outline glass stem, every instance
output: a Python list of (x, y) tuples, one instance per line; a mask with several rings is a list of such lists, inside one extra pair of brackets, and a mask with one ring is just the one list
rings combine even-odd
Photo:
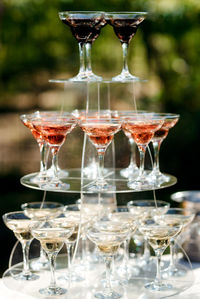
[(169, 268), (174, 269), (175, 267), (175, 243), (174, 239), (171, 239), (170, 244), (170, 263)]
[(129, 138), (130, 149), (131, 153), (130, 162), (129, 166), (135, 167), (136, 163), (135, 164), (136, 159), (135, 152), (135, 143), (133, 139), (131, 138)]
[(159, 251), (161, 250), (156, 250), (155, 252), (157, 259), (157, 271), (155, 281), (155, 283), (159, 285), (161, 281), (161, 260), (162, 252)]
[(49, 262), (50, 262), (50, 266), (51, 278), (49, 288), (55, 288), (56, 286), (55, 271), (55, 264), (57, 253), (50, 253), (52, 254), (48, 254)]
[(40, 172), (45, 172), (47, 169), (47, 164), (48, 154), (49, 152), (48, 147), (46, 143), (43, 143), (39, 145), (40, 151)]
[(149, 261), (150, 256), (150, 252), (149, 245), (147, 240), (145, 240), (144, 243), (144, 259), (148, 261)]
[(26, 242), (22, 242), (23, 259), (23, 273), (26, 275), (30, 274), (29, 261), (29, 255), (30, 241)]
[(144, 173), (144, 166), (145, 156), (146, 146), (140, 146), (139, 149), (140, 157), (140, 161), (139, 174), (139, 178), (143, 177)]
[(68, 243), (66, 243), (67, 250), (68, 262), (68, 268), (69, 282), (69, 287), (71, 284), (71, 248), (72, 244)]
[(128, 43), (122, 43), (122, 47), (123, 59), (123, 68), (122, 72), (129, 72), (128, 67), (127, 59), (128, 57), (128, 45), (129, 47)]
[(58, 178), (58, 155), (59, 147), (53, 147), (51, 148), (52, 158), (52, 167), (54, 175), (54, 178)]
[(85, 68), (86, 72), (90, 72), (92, 71), (91, 62), (91, 52), (92, 44), (90, 43), (86, 43), (85, 47), (86, 51), (86, 64)]
[(98, 168), (98, 182), (99, 184), (103, 184), (104, 182), (104, 159), (105, 151), (100, 151), (99, 149), (98, 154), (98, 163), (99, 161)]
[(106, 268), (106, 279), (105, 294), (109, 296), (112, 292), (111, 283), (111, 273), (112, 259), (113, 261), (112, 256), (106, 256), (104, 257)]
[(84, 54), (85, 50), (85, 45), (86, 44), (82, 43), (77, 44), (79, 45), (79, 50), (80, 62), (80, 66), (79, 71), (80, 73), (84, 73), (85, 71), (85, 61), (84, 56), (85, 52)]
[(158, 173), (160, 172), (159, 165), (159, 154), (161, 142), (157, 141), (153, 141), (152, 144), (153, 142), (154, 156), (154, 163), (153, 168), (154, 172), (158, 172)]

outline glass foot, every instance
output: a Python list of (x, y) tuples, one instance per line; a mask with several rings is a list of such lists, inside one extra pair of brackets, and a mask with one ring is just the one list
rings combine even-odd
[(167, 283), (161, 281), (159, 282), (152, 281), (154, 282), (152, 282), (145, 284), (145, 288), (153, 291), (166, 291), (170, 289), (172, 289), (172, 285), (171, 284), (167, 284)]
[(64, 189), (66, 190), (70, 189), (70, 185), (66, 183), (64, 183), (61, 181), (57, 179), (54, 179), (44, 184), (40, 184), (42, 185), (40, 187), (45, 190), (60, 190)]
[[(66, 170), (62, 170), (62, 169), (58, 167), (58, 169), (57, 174), (59, 178), (61, 178), (69, 176), (69, 172)], [(46, 177), (49, 177), (50, 178), (54, 176), (54, 170), (51, 166), (46, 172)]]
[(30, 263), (31, 268), (36, 271), (45, 270), (49, 268), (49, 264), (48, 260), (42, 257), (43, 258), (40, 258)]
[(172, 268), (173, 267), (169, 267), (162, 272), (162, 276), (164, 279), (172, 277), (182, 277), (186, 276), (187, 272), (188, 272), (186, 268), (181, 266), (175, 266)]
[(121, 74), (118, 75), (112, 78), (112, 81), (117, 82), (126, 82), (131, 81), (129, 82), (134, 82), (145, 81), (141, 79), (140, 78), (130, 74), (128, 71), (122, 71)]
[(70, 276), (69, 273), (67, 273), (57, 278), (60, 280), (64, 280), (67, 281), (71, 280), (73, 282), (80, 282), (86, 279), (84, 279), (84, 278), (73, 272), (72, 272)]
[(112, 292), (106, 293), (101, 292), (94, 294), (95, 299), (96, 298), (101, 299), (114, 299), (121, 298), (122, 296), (122, 295), (114, 291), (110, 291)]
[(149, 181), (157, 185), (161, 184), (165, 182), (169, 182), (170, 179), (169, 176), (168, 176), (164, 174), (159, 171), (160, 172), (155, 172), (153, 171), (149, 174), (148, 179)]
[(143, 178), (138, 179), (137, 177), (137, 180), (133, 180), (129, 181), (127, 185), (128, 185), (129, 188), (139, 190), (144, 190), (142, 191), (146, 190), (150, 189), (150, 190), (155, 186), (153, 185), (155, 184), (151, 183), (144, 178)]
[(96, 184), (90, 185), (88, 186), (88, 190), (90, 191), (97, 192), (110, 191), (114, 191), (116, 190), (116, 186), (108, 184), (105, 180), (105, 182), (100, 184), (97, 181)]
[(66, 293), (67, 291), (66, 289), (59, 287), (46, 287), (48, 288), (40, 289), (39, 292), (40, 294), (48, 296), (62, 295)]
[(127, 178), (131, 178), (129, 177), (133, 178), (137, 176), (138, 176), (138, 168), (135, 166), (136, 167), (132, 166), (130, 168), (130, 166), (126, 168), (121, 170), (120, 173), (121, 176)]
[(26, 274), (22, 272), (17, 274), (12, 274), (12, 277), (17, 280), (29, 281), (33, 281), (39, 279), (39, 275), (37, 275), (33, 273), (30, 272), (29, 274)]

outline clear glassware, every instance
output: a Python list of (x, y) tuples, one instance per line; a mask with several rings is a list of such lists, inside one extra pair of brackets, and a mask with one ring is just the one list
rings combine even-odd
[(101, 81), (102, 77), (96, 75), (92, 72), (91, 61), (91, 51), (92, 45), (97, 38), (100, 34), (101, 28), (106, 25), (106, 21), (104, 16), (104, 12), (96, 11), (66, 11), (62, 12), (59, 12), (59, 16), (63, 23), (69, 26), (73, 35), (77, 41), (79, 46), (80, 64), (79, 73), (74, 77), (68, 80), (73, 81)]
[(29, 128), (33, 136), (37, 142), (39, 147), (40, 153), (40, 168), (39, 173), (33, 178), (34, 182), (38, 183), (43, 182), (46, 176), (47, 165), (48, 153), (48, 145), (41, 134), (34, 128), (33, 123), (33, 118), (34, 120), (37, 116), (38, 115), (36, 111), (35, 113), (32, 113), (20, 115), (20, 118), (23, 124), (28, 128)]
[(164, 118), (164, 121), (161, 127), (154, 134), (152, 141), (154, 152), (154, 162), (153, 169), (150, 175), (151, 176), (151, 180), (158, 184), (169, 180), (169, 177), (164, 174), (160, 171), (159, 162), (159, 154), (161, 145), (163, 141), (167, 136), (170, 129), (174, 127), (177, 122), (178, 122), (180, 115), (176, 114), (168, 113), (156, 113), (156, 115)]
[(147, 14), (147, 12), (109, 12), (105, 14), (108, 25), (109, 24), (112, 26), (116, 35), (120, 41), (122, 46), (123, 56), (123, 66), (121, 74), (112, 78), (112, 81), (140, 81), (140, 79), (129, 72), (127, 60), (128, 56), (128, 47), (139, 26), (143, 21), (145, 18)]
[[(127, 168), (121, 170), (120, 173), (123, 177), (128, 178), (137, 176), (138, 174), (139, 169), (136, 162), (136, 144), (133, 137), (132, 137), (131, 133), (123, 128), (123, 131), (128, 140), (130, 147), (130, 162)], [(141, 110), (126, 110), (128, 111), (122, 110), (120, 110), (115, 112), (115, 116), (116, 114), (120, 117), (129, 117), (134, 116), (141, 113), (147, 113), (147, 111)]]
[(42, 186), (49, 189), (60, 188), (64, 188), (68, 189), (71, 187), (66, 183), (62, 183), (59, 176), (58, 167), (58, 153), (61, 147), (64, 143), (68, 134), (73, 130), (76, 125), (76, 120), (71, 114), (63, 112), (56, 115), (51, 116), (47, 115), (48, 116), (42, 116), (42, 118), (37, 118), (33, 120), (33, 125), (36, 130), (41, 134), (49, 146), (52, 156), (52, 162), (53, 176), (48, 178), (46, 183)]
[(31, 272), (29, 264), (29, 257), (28, 259), (30, 245), (32, 240), (33, 240), (33, 236), (31, 232), (32, 227), (35, 225), (35, 222), (28, 217), (27, 217), (25, 213), (21, 211), (13, 211), (15, 212), (10, 212), (3, 215), (3, 220), (5, 224), (8, 228), (14, 232), (16, 238), (18, 239), (22, 246), (23, 258), (23, 271), (11, 277), (14, 277), (14, 279), (21, 280), (30, 281), (35, 280), (39, 278), (39, 276)]
[(44, 226), (43, 223), (39, 222), (37, 226), (33, 228), (32, 233), (35, 238), (40, 241), (42, 247), (47, 254), (49, 261), (51, 274), (51, 278), (49, 286), (45, 288), (39, 289), (39, 293), (46, 296), (64, 295), (67, 291), (67, 290), (58, 286), (57, 287), (55, 276), (55, 264), (57, 255), (63, 246), (66, 240), (67, 239), (71, 236), (73, 232), (73, 228), (67, 228), (69, 229), (55, 227), (52, 220), (51, 225), (51, 227)]
[(146, 190), (150, 189), (154, 185), (151, 181), (147, 179), (144, 169), (144, 165), (146, 149), (148, 145), (152, 139), (156, 130), (157, 130), (162, 126), (163, 122), (163, 118), (159, 117), (160, 116), (155, 116), (151, 113), (144, 113), (140, 114), (130, 117), (124, 118), (122, 125), (122, 129), (129, 131), (132, 136), (136, 144), (137, 144), (140, 155), (140, 162), (139, 173), (136, 178), (130, 178), (128, 185), (129, 188), (140, 190)]
[(58, 278), (59, 279), (67, 280), (70, 284), (73, 281), (81, 281), (85, 279), (82, 276), (75, 272), (72, 266), (71, 261), (71, 252), (77, 240), (80, 221), (80, 212), (76, 213), (76, 211), (72, 209), (72, 213), (69, 212), (61, 214), (58, 218), (54, 219), (54, 223), (56, 227), (66, 228), (67, 229), (72, 227), (74, 229), (72, 235), (67, 239), (65, 241), (66, 246), (67, 250), (67, 258), (68, 268), (66, 273)]
[(170, 240), (176, 236), (179, 232), (181, 228), (181, 226), (180, 225), (176, 226), (170, 226), (166, 224), (159, 224), (155, 223), (153, 219), (152, 220), (148, 219), (147, 221), (142, 221), (139, 226), (140, 231), (148, 241), (155, 253), (157, 260), (157, 273), (155, 278), (154, 281), (145, 284), (145, 288), (146, 288), (152, 291), (163, 291), (168, 290), (173, 288), (173, 286), (165, 281), (162, 280), (161, 273), (161, 259), (162, 255), (170, 243)]
[[(170, 208), (170, 204), (167, 202), (159, 200), (137, 200), (135, 201), (130, 201), (127, 203), (127, 207), (130, 213), (134, 215), (135, 218), (141, 221), (141, 220), (145, 221), (144, 220), (155, 217), (156, 216), (164, 215), (168, 210)], [(151, 257), (149, 245), (147, 239), (144, 239), (144, 251), (143, 256), (139, 259), (138, 264), (140, 268), (141, 266), (143, 270), (150, 270), (151, 268)]]
[(123, 260), (117, 270), (118, 275), (123, 278), (123, 283), (127, 283), (130, 278), (134, 275), (139, 274), (139, 268), (137, 267), (132, 267), (134, 266), (129, 263), (129, 246), (130, 240), (132, 237), (137, 228), (137, 217), (135, 217), (135, 215), (130, 212), (127, 206), (117, 206), (117, 207), (109, 216), (110, 220), (115, 221), (122, 222), (120, 223), (125, 224), (130, 227), (130, 231), (126, 239), (123, 243), (124, 253)]
[(98, 292), (93, 295), (97, 298), (104, 299), (113, 299), (120, 298), (122, 295), (112, 290), (110, 278), (112, 269), (111, 269), (113, 257), (117, 252), (120, 245), (127, 237), (129, 233), (130, 227), (120, 222), (116, 221), (100, 221), (95, 223), (91, 227), (87, 229), (87, 235), (90, 240), (95, 243), (98, 249), (103, 256), (104, 261), (106, 266), (106, 285), (103, 291)]
[(164, 278), (177, 277), (185, 276), (187, 272), (186, 268), (183, 266), (177, 263), (176, 258), (176, 248), (177, 246), (176, 241), (180, 239), (181, 239), (181, 235), (187, 227), (193, 220), (195, 216), (195, 214), (194, 210), (182, 208), (171, 208), (163, 215), (157, 216), (156, 215), (155, 220), (157, 223), (162, 225), (163, 223), (170, 226), (181, 226), (181, 229), (177, 235), (170, 240), (170, 263), (168, 267), (162, 273), (162, 277)]
[[(46, 201), (44, 202), (33, 202), (25, 203), (21, 205), (21, 208), (24, 212), (26, 216), (33, 220), (38, 220), (42, 221), (47, 222), (52, 219), (59, 216), (63, 211), (64, 209), (64, 205), (60, 203), (54, 202), (50, 202)], [(48, 261), (46, 257), (46, 253), (44, 251), (41, 246), (40, 252), (40, 256), (38, 260), (31, 262), (31, 266), (34, 270), (38, 270), (45, 269), (48, 267)]]
[(112, 141), (115, 134), (121, 129), (121, 125), (120, 121), (114, 118), (106, 118), (102, 117), (96, 118), (90, 118), (90, 117), (85, 119), (81, 119), (78, 123), (80, 127), (88, 136), (91, 142), (95, 147), (97, 151), (98, 157), (98, 175), (96, 181), (87, 188), (95, 192), (110, 190), (114, 188), (114, 186), (109, 184), (104, 178), (104, 158), (106, 150), (109, 145)]

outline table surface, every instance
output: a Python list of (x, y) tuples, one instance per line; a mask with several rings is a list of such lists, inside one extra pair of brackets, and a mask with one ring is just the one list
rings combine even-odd
[[(37, 285), (33, 285), (37, 282), (17, 283), (18, 287), (13, 285), (16, 284), (16, 280), (14, 281), (11, 277), (12, 281), (8, 288), (5, 284), (4, 280), (0, 278), (0, 299), (30, 299), (49, 298), (53, 299), (57, 298), (64, 299), (91, 299), (95, 298), (92, 292), (92, 288), (95, 287), (96, 280), (95, 279), (95, 274), (99, 274), (99, 270), (102, 271), (105, 269), (103, 268), (97, 270), (95, 268), (94, 271), (90, 271), (90, 281), (94, 281), (89, 284), (85, 281), (81, 283), (73, 283), (71, 289), (65, 295), (61, 296), (45, 297), (38, 294), (38, 289), (47, 285), (49, 280), (49, 272), (46, 271), (41, 280), (42, 281), (38, 281)], [(190, 273), (190, 287), (184, 291), (180, 293), (172, 294), (168, 294), (164, 295), (159, 292), (150, 292), (146, 293), (144, 286), (140, 282), (133, 279), (127, 288), (122, 288), (124, 287), (115, 285), (113, 288), (123, 294), (121, 299), (162, 299), (167, 298), (180, 299), (200, 299), (200, 263), (193, 263), (193, 269)], [(67, 284), (65, 281), (65, 285), (60, 284), (66, 288), (67, 288)], [(140, 287), (136, 287), (137, 283)], [(59, 286), (61, 281), (59, 280)], [(186, 282), (188, 282), (186, 278)]]

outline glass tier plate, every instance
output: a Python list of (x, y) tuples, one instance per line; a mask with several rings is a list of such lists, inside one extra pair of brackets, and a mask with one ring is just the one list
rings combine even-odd
[[(194, 274), (189, 267), (187, 273), (184, 277), (173, 278), (165, 280), (166, 283), (172, 285), (171, 289), (164, 291), (149, 291), (143, 286), (154, 279), (156, 267), (155, 258), (152, 257), (154, 265), (152, 271), (148, 271), (143, 274), (133, 277), (124, 285), (116, 276), (112, 280), (112, 286), (115, 291), (121, 294), (123, 299), (158, 299), (172, 297), (177, 299), (184, 295), (182, 293), (192, 286), (194, 279)], [(58, 278), (66, 273), (67, 261), (67, 257), (60, 253), (57, 258), (56, 267), (56, 275), (57, 285), (66, 289), (68, 289), (66, 294), (61, 296), (55, 297), (52, 298), (61, 298), (65, 299), (74, 298), (72, 299), (95, 298), (94, 293), (102, 290), (104, 281), (103, 277), (103, 273), (105, 273), (105, 267), (102, 263), (94, 264), (91, 270), (81, 272), (85, 279), (86, 280), (71, 283), (70, 289), (67, 281), (59, 279)], [(4, 285), (9, 289), (15, 291), (27, 296), (27, 298), (45, 298), (39, 293), (39, 289), (46, 287), (50, 281), (50, 272), (47, 270), (38, 272), (34, 272), (39, 275), (39, 279), (32, 281), (20, 281), (15, 279), (14, 276), (22, 270), (22, 263), (19, 263), (5, 271), (2, 278)], [(162, 259), (166, 261), (166, 266), (169, 264), (169, 255)], [(120, 263), (115, 262), (116, 268)]]
[(106, 84), (113, 83), (117, 84), (126, 83), (140, 83), (148, 82), (148, 80), (144, 79), (133, 80), (112, 81), (112, 79), (106, 79), (106, 78), (102, 80), (97, 81), (91, 80), (76, 80), (74, 81), (69, 78), (70, 79), (61, 79), (57, 78), (59, 79), (50, 79), (49, 82), (52, 83), (64, 83), (62, 84), (69, 83), (99, 83)]
[[(105, 169), (105, 174), (104, 178), (109, 185), (109, 190), (95, 190), (91, 188), (95, 180), (94, 178), (89, 178), (85, 176), (80, 177), (82, 172), (80, 168), (75, 169), (66, 169), (67, 176), (63, 176), (59, 179), (59, 183), (55, 186), (52, 187), (44, 178), (42, 181), (37, 182), (36, 178), (39, 173), (33, 173), (23, 176), (20, 181), (22, 185), (34, 189), (50, 191), (58, 192), (77, 193), (83, 192), (86, 193), (127, 193), (134, 192), (155, 190), (164, 188), (169, 187), (177, 183), (177, 179), (172, 175), (164, 173), (167, 178), (167, 181), (159, 184), (152, 184), (151, 186), (147, 186), (142, 184), (136, 188), (129, 187), (129, 180), (121, 176), (120, 171), (123, 169)], [(148, 174), (148, 171), (145, 172)]]

